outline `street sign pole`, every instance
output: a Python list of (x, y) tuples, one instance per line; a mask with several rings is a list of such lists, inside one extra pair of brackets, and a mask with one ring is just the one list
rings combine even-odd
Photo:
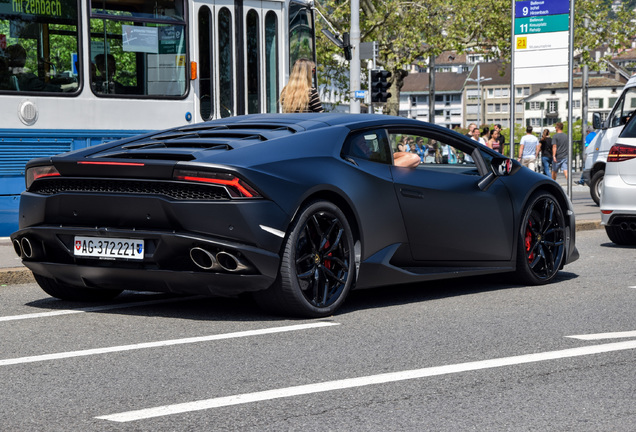
[(572, 178), (572, 157), (573, 153), (572, 149), (573, 143), (573, 118), (572, 114), (573, 108), (573, 60), (574, 28), (574, 6), (575, 0), (570, 0), (570, 20), (569, 24), (570, 28), (569, 49), (569, 75), (568, 98), (569, 102), (568, 107), (568, 140), (569, 144), (568, 149), (568, 155), (567, 168), (568, 172), (567, 185), (567, 193), (568, 197), (572, 198), (572, 187), (573, 183)]

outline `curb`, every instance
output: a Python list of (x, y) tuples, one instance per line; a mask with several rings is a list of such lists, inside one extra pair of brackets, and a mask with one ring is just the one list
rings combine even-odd
[[(16, 267), (12, 268), (0, 268), (0, 286), (22, 284), (35, 283), (35, 280), (30, 270), (25, 267)], [(593, 230), (602, 228), (601, 221), (593, 220), (576, 221), (576, 232), (582, 231)]]
[(35, 280), (30, 270), (24, 267), (19, 267), (15, 268), (0, 268), (0, 286), (33, 283), (35, 283)]

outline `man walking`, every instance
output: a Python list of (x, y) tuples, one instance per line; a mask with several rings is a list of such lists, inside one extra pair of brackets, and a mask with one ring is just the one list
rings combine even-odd
[(519, 155), (519, 159), (523, 165), (534, 171), (535, 171), (535, 167), (536, 161), (538, 154), (538, 146), (539, 142), (537, 137), (532, 133), (533, 129), (532, 126), (527, 126), (526, 131), (526, 135), (523, 136), (520, 141)]
[(562, 169), (567, 181), (568, 178), (568, 136), (563, 131), (563, 122), (557, 122), (555, 126), (556, 132), (552, 138), (552, 152), (553, 156), (552, 173), (552, 178), (556, 181), (559, 169)]

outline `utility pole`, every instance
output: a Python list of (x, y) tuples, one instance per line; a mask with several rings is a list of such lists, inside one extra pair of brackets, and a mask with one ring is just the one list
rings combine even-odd
[(350, 40), (352, 52), (352, 58), (350, 62), (350, 113), (360, 113), (360, 99), (353, 97), (356, 91), (360, 90), (361, 84), (360, 73), (361, 69), (360, 56), (360, 35), (359, 12), (359, 0), (351, 0), (351, 19)]
[(431, 54), (429, 58), (429, 118), (429, 122), (435, 124), (435, 55)]
[[(581, 117), (582, 121), (581, 126), (582, 151), (584, 152), (587, 132), (588, 104), (588, 68), (587, 64), (584, 64), (582, 70), (581, 100), (581, 107), (582, 113)], [(584, 18), (584, 29), (588, 29), (588, 18)], [(587, 47), (583, 49), (587, 52)]]
[(481, 76), (480, 69), (480, 62), (477, 65), (477, 79), (468, 78), (467, 81), (472, 81), (477, 83), (478, 99), (479, 106), (478, 111), (478, 127), (480, 127), (482, 119), (482, 109), (483, 109), (482, 105), (481, 82), (489, 81), (493, 78), (486, 78)]

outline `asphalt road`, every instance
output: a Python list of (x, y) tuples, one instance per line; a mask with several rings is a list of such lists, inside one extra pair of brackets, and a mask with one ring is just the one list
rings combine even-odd
[(621, 248), (610, 243), (602, 229), (577, 233), (581, 259), (565, 268), (554, 284), (538, 287), (521, 287), (500, 276), (385, 288), (353, 293), (340, 313), (325, 320), (288, 320), (264, 315), (246, 299), (175, 298), (166, 295), (126, 293), (115, 301), (100, 306), (65, 302), (49, 298), (33, 284), (7, 285), (0, 293), (0, 429), (8, 431), (376, 431), (518, 431), (636, 431), (634, 364), (636, 357), (636, 287), (635, 248)]

